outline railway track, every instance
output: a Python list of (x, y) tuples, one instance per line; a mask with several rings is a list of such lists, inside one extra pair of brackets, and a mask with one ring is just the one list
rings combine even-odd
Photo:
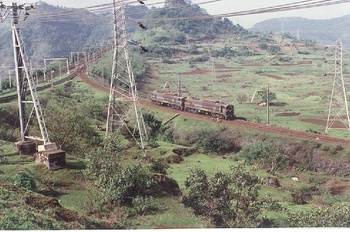
[[(71, 74), (65, 78), (58, 80), (54, 80), (54, 82), (53, 83), (49, 83), (39, 86), (35, 87), (37, 91), (41, 91), (60, 84), (64, 83), (73, 79), (79, 74), (81, 70), (85, 69), (86, 65), (87, 65), (94, 62), (95, 60), (100, 58), (110, 50), (111, 49), (106, 49), (102, 51), (98, 55), (94, 56), (95, 58), (90, 60), (86, 63), (87, 62), (83, 61), (75, 65), (72, 65), (68, 68), (71, 72)], [(17, 93), (13, 93), (13, 94), (1, 97), (0, 98), (0, 103), (6, 103), (11, 101), (17, 99)], [(55, 71), (53, 74), (54, 77), (58, 75), (59, 71)], [(30, 91), (26, 91), (26, 95), (30, 95)], [(64, 69), (62, 71), (64, 72), (68, 69)]]
[[(73, 79), (78, 75), (78, 71), (75, 71), (68, 76), (64, 78), (53, 82), (54, 83), (49, 83), (36, 87), (37, 92), (38, 91), (41, 91), (49, 88), (53, 86), (54, 85), (58, 85), (64, 83)], [(0, 103), (4, 103), (12, 101), (16, 99), (17, 99), (17, 93), (13, 93), (13, 94), (2, 97), (0, 97)], [(27, 90), (26, 95), (30, 95), (30, 91), (28, 91)]]
[[(255, 123), (241, 120), (234, 120), (230, 121), (222, 120), (220, 123), (225, 125), (242, 129), (246, 129), (253, 130), (261, 132), (275, 134), (279, 134), (285, 136), (299, 139), (303, 139), (323, 143), (327, 143), (345, 146), (350, 147), (350, 140), (336, 138), (324, 135), (315, 134), (311, 133), (298, 131), (279, 127), (260, 124)], [(109, 88), (93, 80), (86, 75), (83, 68), (78, 68), (67, 77), (63, 79), (53, 82), (54, 85), (58, 85), (73, 79), (79, 75), (83, 81), (92, 87), (99, 90), (104, 92), (109, 93)], [(143, 105), (162, 111), (166, 111), (170, 113), (183, 115), (187, 117), (198, 118), (212, 122), (211, 118), (206, 115), (194, 114), (188, 112), (180, 111), (173, 109), (169, 107), (159, 106), (154, 104), (148, 99), (139, 98), (140, 102)], [(4, 97), (0, 97), (0, 103), (8, 102), (17, 99), (17, 94), (16, 93)], [(51, 87), (53, 85), (49, 83), (44, 85), (37, 87), (37, 92)]]
[[(262, 132), (274, 134), (278, 134), (289, 137), (294, 138), (308, 140), (317, 142), (322, 143), (328, 143), (332, 144), (345, 146), (350, 147), (350, 140), (336, 138), (324, 135), (316, 134), (305, 132), (293, 130), (285, 128), (267, 125), (259, 124), (242, 120), (234, 120), (230, 121), (222, 120), (220, 123), (225, 125), (242, 129), (247, 129)], [(166, 111), (173, 114), (179, 114), (187, 117), (200, 118), (212, 122), (212, 119), (207, 115), (195, 114), (183, 111), (176, 110), (169, 107), (160, 106), (153, 104), (150, 99), (139, 98), (140, 104), (148, 107), (162, 111)], [(102, 85), (86, 76), (85, 72), (81, 72), (81, 79), (92, 87), (98, 89), (107, 93), (109, 93), (109, 88)]]

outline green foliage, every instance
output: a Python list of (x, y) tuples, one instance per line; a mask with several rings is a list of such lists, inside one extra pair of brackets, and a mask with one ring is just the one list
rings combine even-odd
[(134, 214), (144, 215), (152, 213), (152, 212), (157, 210), (158, 208), (157, 204), (154, 203), (152, 197), (142, 196), (136, 196), (136, 197), (132, 199), (133, 210), (132, 208), (132, 210)]
[(216, 57), (232, 57), (236, 55), (238, 53), (236, 52), (230, 47), (224, 46), (224, 47), (220, 49), (216, 49), (210, 50), (210, 55)]
[(194, 144), (200, 148), (204, 149), (205, 151), (214, 153), (218, 154), (222, 154), (226, 152), (236, 152), (240, 150), (239, 139), (239, 134), (235, 133), (231, 131), (226, 128), (219, 129), (211, 129), (203, 128), (188, 135), (188, 141), (189, 145)]
[(0, 116), (1, 114), (0, 121), (0, 126), (1, 124), (0, 131), (0, 138), (1, 140), (10, 141), (14, 142), (17, 139), (15, 133), (15, 128), (16, 128), (18, 124), (17, 119), (18, 121), (18, 108), (14, 106), (8, 106), (6, 107), (0, 107)]
[(171, 143), (174, 143), (174, 135), (172, 130), (166, 130), (164, 134), (164, 140)]
[(237, 167), (230, 167), (230, 173), (225, 173), (218, 170), (216, 172), (209, 176), (201, 169), (197, 168), (192, 169), (189, 177), (186, 178), (185, 185), (188, 191), (188, 195), (184, 197), (184, 202), (186, 206), (193, 208), (195, 213), (208, 219), (217, 227), (221, 228), (230, 227), (230, 228), (235, 227), (253, 228), (258, 227), (263, 224), (262, 206), (265, 200), (259, 198), (260, 178), (251, 170), (247, 170), (244, 166), (240, 165)]
[[(0, 89), (5, 90), (10, 89), (15, 87), (13, 82), (11, 85), (10, 82), (8, 79), (2, 79), (1, 82), (1, 87)], [(1, 94), (1, 90), (0, 92)]]
[(150, 188), (152, 183), (150, 173), (139, 164), (137, 165), (122, 165), (115, 169), (115, 170), (110, 177), (107, 177), (102, 174), (98, 184), (101, 190), (102, 190), (107, 201), (110, 201), (118, 203), (130, 203), (134, 197), (141, 196), (145, 194), (145, 189)]
[(289, 213), (288, 218), (288, 222), (290, 227), (350, 227), (350, 208), (349, 204), (345, 204), (341, 203), (343, 204), (338, 204), (331, 207), (325, 208), (321, 208), (315, 209), (310, 212), (305, 212)]
[(166, 59), (162, 59), (162, 63), (169, 64), (175, 64), (175, 62), (171, 60), (164, 58)]
[[(277, 97), (275, 93), (273, 92), (269, 92), (268, 98), (269, 102), (271, 102), (277, 99)], [(268, 103), (267, 102), (267, 94), (263, 94), (265, 95), (262, 95), (262, 102)]]
[(197, 45), (193, 43), (192, 45), (191, 43), (187, 51), (187, 52), (191, 54), (198, 54), (199, 53), (198, 49), (199, 47)]
[(316, 134), (320, 134), (322, 133), (313, 129), (310, 128), (305, 131), (311, 133)]
[(24, 172), (20, 172), (14, 176), (12, 181), (12, 185), (15, 187), (20, 188), (24, 188), (30, 190), (34, 190), (36, 189), (36, 185), (35, 178), (31, 175)]
[(281, 48), (279, 46), (273, 45), (268, 45), (265, 43), (261, 43), (257, 46), (261, 49), (266, 50), (269, 52), (271, 53), (269, 54), (275, 55), (280, 52), (281, 52)]
[(47, 229), (45, 230), (58, 229), (56, 230), (61, 229), (60, 226), (49, 221), (42, 220), (42, 217), (39, 223), (38, 221), (38, 217), (33, 211), (28, 209), (19, 211), (12, 208), (9, 209), (2, 209), (0, 220), (0, 229), (3, 230), (40, 230)]
[[(92, 128), (88, 113), (85, 109), (84, 105), (79, 104), (72, 96), (70, 92), (60, 88), (56, 91), (54, 96), (52, 93), (49, 99), (48, 97), (43, 101), (46, 106), (44, 109), (45, 115), (45, 119), (50, 135), (50, 139), (67, 152), (73, 153), (77, 155), (84, 156), (91, 148), (99, 143), (100, 139), (94, 128)], [(65, 95), (67, 99), (62, 98), (58, 99), (58, 96), (62, 96)]]
[(163, 57), (161, 58), (168, 57), (172, 57), (172, 56), (177, 50), (174, 48), (163, 46), (159, 46), (159, 44), (150, 44), (147, 48), (149, 51), (148, 55), (149, 54), (150, 56)]
[(245, 93), (239, 93), (236, 95), (238, 103), (241, 104), (244, 102), (246, 102), (248, 98), (248, 95)]
[(148, 134), (150, 138), (155, 138), (159, 132), (159, 131), (161, 127), (162, 121), (156, 118), (154, 114), (146, 113), (144, 113), (143, 116), (144, 121), (146, 125), (148, 128)]
[(275, 45), (271, 45), (267, 50), (273, 55), (277, 54), (277, 53), (281, 52), (281, 48), (280, 47)]
[(95, 184), (99, 189), (101, 191), (104, 202), (108, 204), (130, 204), (135, 197), (145, 195), (145, 190), (151, 187), (153, 182), (149, 171), (139, 164), (121, 164), (121, 153), (124, 149), (113, 146), (107, 146), (104, 148), (99, 148), (88, 154), (88, 163), (86, 171), (87, 176), (92, 179)]
[(190, 63), (195, 62), (204, 62), (209, 60), (210, 58), (206, 55), (200, 55), (202, 56), (195, 57), (191, 57), (190, 62)]
[[(147, 67), (144, 56), (140, 54), (140, 52), (137, 47), (131, 47), (128, 51), (131, 65), (135, 80), (137, 82), (141, 79), (146, 72)], [(92, 73), (98, 76), (102, 77), (107, 80), (110, 81), (110, 80), (112, 73), (113, 53), (109, 52), (92, 65)], [(121, 60), (124, 57), (120, 57)]]
[[(192, 20), (183, 20), (166, 22), (162, 22), (156, 23), (156, 27), (172, 28), (169, 31), (177, 30), (190, 35), (192, 37), (196, 37), (215, 38), (220, 35), (227, 34), (233, 34), (238, 35), (247, 34), (248, 32), (243, 28), (239, 25), (233, 25), (231, 21), (227, 19), (215, 18), (214, 19)], [(187, 5), (184, 7), (166, 7), (159, 9), (151, 9), (149, 16), (151, 18), (176, 18), (199, 17), (209, 15), (201, 9), (198, 5)]]
[(278, 60), (281, 62), (290, 62), (292, 59), (292, 57), (284, 57), (280, 56), (282, 57), (278, 57)]
[(244, 158), (247, 163), (251, 164), (254, 162), (261, 166), (263, 168), (268, 168), (270, 174), (277, 170), (289, 166), (289, 157), (285, 153), (281, 147), (272, 142), (255, 140), (254, 141), (243, 144), (242, 149), (240, 152), (242, 158)]
[(162, 160), (164, 159), (151, 159), (151, 163), (150, 167), (151, 171), (157, 173), (165, 174), (167, 173), (167, 169), (171, 166)]
[(156, 140), (151, 140), (148, 142), (148, 146), (152, 147), (150, 148), (155, 148), (159, 147), (159, 145)]

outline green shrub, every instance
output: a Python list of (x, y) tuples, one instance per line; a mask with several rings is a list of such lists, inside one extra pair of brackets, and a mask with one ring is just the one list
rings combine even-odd
[(150, 168), (152, 172), (166, 174), (167, 170), (170, 166), (165, 161), (164, 163), (163, 159), (157, 159), (155, 160), (153, 159), (151, 160), (151, 164)]
[(158, 145), (157, 141), (153, 140), (148, 143), (148, 144), (151, 148), (155, 148), (159, 147), (159, 143)]
[(228, 130), (227, 128), (223, 128), (218, 130), (216, 129), (203, 129), (196, 132), (191, 138), (192, 142), (198, 146), (198, 148), (204, 149), (207, 152), (218, 154), (223, 154), (227, 152), (238, 152), (241, 148), (238, 140), (239, 138), (239, 134)]
[(12, 181), (12, 185), (15, 187), (20, 188), (24, 188), (29, 190), (33, 190), (36, 189), (36, 184), (35, 180), (33, 176), (28, 174), (24, 172), (20, 172), (14, 176)]
[(152, 197), (142, 196), (138, 196), (134, 198), (133, 197), (132, 203), (133, 207), (132, 212), (133, 210), (133, 214), (145, 215), (157, 210), (158, 208), (156, 204), (152, 202)]

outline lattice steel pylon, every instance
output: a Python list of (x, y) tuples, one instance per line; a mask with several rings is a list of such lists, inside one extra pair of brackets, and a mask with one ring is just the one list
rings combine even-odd
[(329, 110), (325, 132), (327, 133), (331, 129), (341, 129), (340, 127), (336, 128), (336, 122), (342, 122), (347, 130), (350, 130), (350, 122), (346, 90), (345, 87), (343, 75), (343, 66), (342, 47), (342, 43), (339, 38), (334, 45), (330, 45), (326, 48), (332, 48), (332, 54), (327, 56), (325, 60), (326, 66), (330, 66), (330, 68), (325, 70), (325, 75), (333, 75), (333, 87), (329, 106)]
[[(35, 144), (27, 140), (36, 140), (44, 143), (38, 147), (39, 151), (48, 151), (57, 150), (57, 147), (55, 143), (50, 142), (47, 128), (45, 124), (43, 113), (37, 93), (36, 88), (35, 81), (28, 69), (25, 60), (25, 53), (23, 43), (20, 35), (19, 22), (21, 18), (21, 12), (24, 12), (23, 22), (29, 17), (29, 11), (34, 8), (34, 4), (24, 4), (18, 5), (14, 3), (10, 6), (6, 6), (0, 1), (0, 9), (7, 11), (5, 15), (12, 15), (12, 33), (14, 57), (17, 86), (18, 105), (21, 135), (21, 140), (18, 144), (18, 148), (21, 154), (23, 148), (23, 154), (32, 154), (35, 152), (32, 147), (35, 149)], [(30, 122), (34, 115), (36, 116), (41, 136), (42, 137), (29, 135), (29, 128)], [(26, 97), (30, 93), (30, 98)], [(60, 151), (61, 154), (64, 151)]]
[(126, 21), (124, 0), (114, 0), (113, 3), (114, 27), (114, 49), (112, 73), (110, 85), (110, 89), (108, 107), (108, 111), (105, 137), (107, 138), (110, 133), (114, 131), (121, 131), (124, 127), (129, 134), (133, 137), (141, 149), (144, 149), (144, 140), (147, 139), (147, 133), (139, 102), (139, 98), (137, 92), (137, 88), (133, 72), (126, 45), (127, 44)]

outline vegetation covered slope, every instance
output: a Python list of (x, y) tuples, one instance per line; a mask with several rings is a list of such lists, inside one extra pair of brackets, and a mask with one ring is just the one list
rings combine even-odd
[[(142, 110), (151, 139), (147, 141), (146, 152), (137, 150), (133, 141), (128, 139), (128, 133), (116, 133), (107, 140), (103, 140), (104, 134), (96, 125), (104, 125), (106, 114), (107, 94), (96, 91), (77, 79), (39, 94), (52, 140), (58, 143), (67, 153), (67, 165), (64, 169), (49, 171), (43, 166), (34, 164), (31, 157), (17, 155), (9, 145), (0, 145), (0, 229), (117, 229), (231, 227), (308, 227), (312, 226), (343, 227), (349, 226), (350, 197), (348, 149), (341, 146), (332, 146), (315, 141), (307, 142), (242, 130), (198, 117), (177, 117), (165, 124), (172, 114), (146, 107)], [(265, 115), (265, 108), (248, 103), (248, 94), (272, 81), (276, 99), (282, 99), (280, 103), (270, 107), (275, 114), (271, 119), (276, 120), (279, 113), (300, 110), (300, 114), (312, 115), (324, 113), (319, 102), (326, 101), (322, 97), (325, 80), (318, 79), (320, 50), (315, 45), (284, 38), (277, 43), (272, 35), (249, 34), (227, 38), (215, 38), (219, 42), (208, 49), (207, 42), (181, 46), (171, 41), (168, 28), (162, 29), (163, 34), (168, 36), (160, 53), (152, 51), (144, 55), (152, 65), (152, 78), (142, 80), (148, 84), (143, 88), (145, 97), (149, 89), (159, 89), (165, 80), (181, 74), (184, 82), (196, 96), (218, 98), (231, 102), (235, 101), (236, 94), (246, 94), (246, 98), (236, 104), (236, 115), (261, 123), (258, 116)], [(15, 120), (17, 114), (15, 106), (1, 106), (1, 112), (7, 113), (0, 121), (5, 127), (1, 136), (19, 140), (18, 129)], [(288, 118), (285, 123), (301, 124), (298, 119)], [(308, 90), (306, 95), (300, 94), (302, 87)], [(213, 76), (212, 70), (217, 70), (218, 76)], [(200, 32), (197, 38), (203, 38)], [(312, 88), (319, 90), (312, 92)]]

